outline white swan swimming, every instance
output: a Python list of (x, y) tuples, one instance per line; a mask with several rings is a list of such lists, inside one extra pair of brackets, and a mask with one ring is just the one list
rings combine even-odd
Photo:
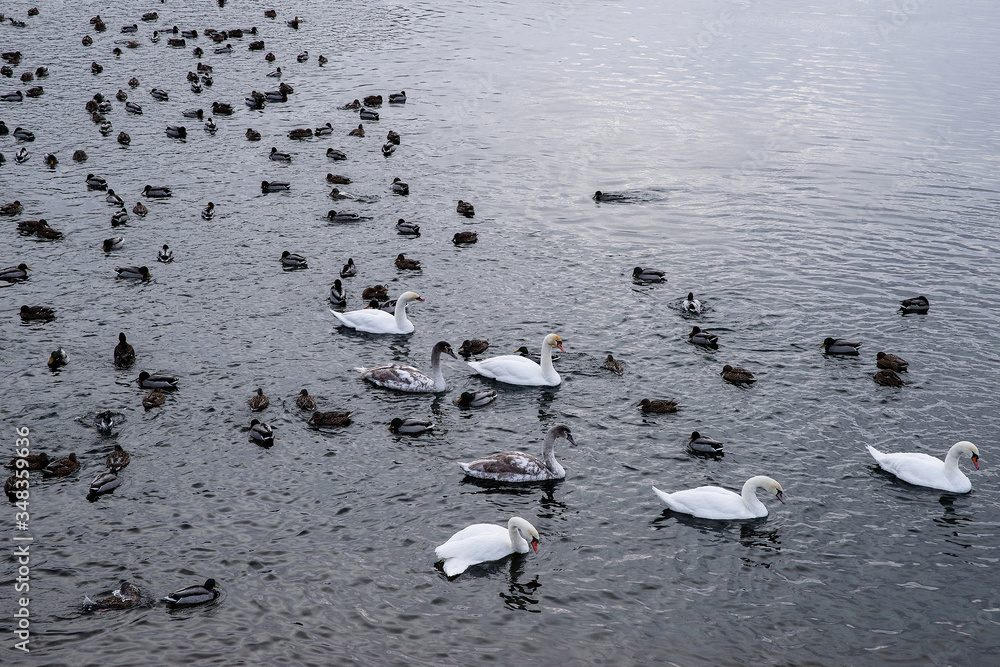
[(479, 374), (508, 384), (538, 386), (558, 386), (562, 380), (552, 365), (552, 346), (564, 352), (561, 338), (555, 334), (548, 334), (543, 340), (541, 348), (541, 365), (520, 355), (503, 355), (474, 362), (468, 362), (469, 367)]
[(911, 484), (959, 493), (967, 493), (972, 489), (971, 481), (959, 468), (958, 463), (963, 454), (970, 454), (975, 468), (979, 468), (979, 449), (970, 441), (959, 441), (950, 448), (943, 462), (938, 458), (922, 453), (896, 453), (884, 454), (870, 445), (866, 445), (869, 452), (882, 469)]
[(354, 368), (361, 373), (363, 379), (367, 380), (378, 386), (399, 391), (413, 393), (435, 393), (445, 391), (446, 385), (441, 366), (441, 353), (445, 353), (457, 359), (449, 343), (441, 341), (433, 346), (431, 357), (431, 376), (413, 367), (393, 363), (367, 368)]
[[(516, 516), (509, 520), (506, 529), (502, 526), (493, 524), (475, 524), (467, 527), (456, 533), (446, 542), (435, 549), (436, 558), (444, 561), (443, 567), (446, 575), (450, 577), (463, 573), (470, 565), (501, 559), (513, 553), (528, 553), (529, 547), (537, 553), (539, 535), (537, 531), (528, 521)], [(530, 544), (526, 538), (531, 537)]]
[(704, 486), (672, 493), (666, 493), (652, 486), (657, 496), (673, 511), (701, 518), (723, 520), (759, 518), (768, 516), (768, 510), (756, 496), (756, 490), (760, 488), (772, 493), (784, 504), (784, 499), (781, 484), (767, 476), (756, 476), (749, 479), (743, 486), (741, 494), (715, 486)]
[(559, 424), (551, 427), (546, 433), (543, 450), (543, 460), (519, 451), (508, 451), (495, 454), (475, 460), (469, 463), (457, 462), (467, 475), (478, 478), (509, 482), (528, 482), (563, 479), (567, 473), (554, 456), (554, 442), (560, 437), (565, 437), (571, 445), (576, 445), (569, 426)]
[(342, 313), (330, 310), (341, 323), (350, 328), (370, 333), (397, 334), (406, 334), (414, 332), (414, 325), (408, 319), (406, 315), (406, 305), (413, 301), (425, 301), (417, 293), (409, 291), (403, 293), (397, 298), (394, 315), (375, 309), (367, 309), (350, 311)]

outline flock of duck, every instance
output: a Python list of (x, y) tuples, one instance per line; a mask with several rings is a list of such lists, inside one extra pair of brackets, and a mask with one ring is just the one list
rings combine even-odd
[[(480, 358), (489, 347), (488, 340), (465, 340), (459, 349), (470, 371), (496, 382), (496, 389), (463, 392), (455, 402), (462, 407), (479, 408), (496, 400), (505, 385), (552, 387), (562, 383), (554, 365), (553, 348), (565, 353), (561, 336), (551, 332), (542, 338), (540, 352), (535, 356), (524, 346), (517, 353)], [(456, 576), (472, 565), (538, 549), (539, 533), (529, 521), (515, 515), (505, 525), (475, 524), (462, 529), (434, 550), (447, 576)], [(730, 520), (766, 517), (769, 511), (756, 494), (760, 489), (784, 502), (782, 484), (762, 474), (746, 481), (740, 494), (720, 487), (706, 486), (667, 493), (654, 486), (652, 491), (672, 511), (706, 519)], [(503, 451), (458, 464), (466, 475), (509, 485), (563, 479), (567, 473), (554, 454), (556, 441), (563, 439), (575, 446), (572, 430), (564, 424), (555, 424), (545, 434), (541, 457), (518, 451)], [(912, 484), (961, 493), (971, 490), (971, 483), (958, 467), (959, 458), (970, 457), (978, 469), (978, 448), (965, 440), (952, 446), (944, 461), (919, 453), (884, 454), (869, 445), (868, 450), (881, 468)], [(406, 308), (424, 299), (414, 291), (403, 291), (391, 302), (385, 286), (373, 286), (361, 293), (369, 306), (354, 310), (330, 310), (342, 327), (377, 335), (409, 335), (415, 331)], [(459, 358), (447, 340), (433, 344), (427, 371), (409, 364), (387, 363), (355, 369), (362, 380), (384, 390), (409, 393), (440, 393), (447, 389), (442, 360)], [(4, 490), (12, 502), (18, 501), (29, 470), (41, 470), (45, 476), (66, 476), (76, 471), (80, 465), (75, 454), (51, 461), (44, 453), (12, 459), (7, 465), (18, 471), (7, 480)], [(87, 496), (93, 500), (120, 485), (119, 473), (129, 464), (129, 454), (118, 445), (106, 458), (106, 468), (90, 484)], [(176, 377), (142, 371), (135, 381), (146, 393), (141, 401), (146, 411), (164, 405), (168, 392), (179, 385)], [(310, 414), (309, 425), (336, 428), (350, 423), (350, 411), (318, 411), (316, 401), (304, 388), (296, 398), (297, 409)], [(898, 388), (909, 364), (897, 355), (878, 352), (874, 382)], [(220, 593), (214, 578), (163, 598), (172, 605), (198, 604), (216, 599)], [(106, 192), (106, 201), (120, 209), (112, 218), (112, 226), (124, 225), (130, 217), (124, 202), (102, 177), (89, 173), (85, 187)], [(120, 608), (135, 603), (139, 591), (126, 582), (111, 595), (88, 604), (95, 608)], [(347, 299), (344, 281), (357, 275), (357, 266), (350, 258), (329, 290), (332, 306), (344, 309)], [(252, 110), (287, 100), (293, 88), (283, 82), (275, 92), (251, 92), (245, 102)], [(221, 54), (233, 50), (232, 38), (258, 34), (255, 29), (207, 30), (201, 34), (223, 45), (214, 50)], [(110, 134), (111, 126), (105, 115), (113, 104), (98, 93), (86, 106), (103, 134)], [(130, 368), (136, 361), (136, 352), (122, 331), (112, 354), (115, 367)], [(412, 435), (434, 428), (430, 421), (396, 417), (388, 426), (394, 433)], [(824, 354), (857, 356), (862, 343), (831, 337), (822, 342)], [(696, 431), (688, 439), (692, 452), (719, 456), (724, 444)], [(248, 428), (248, 439), (267, 448), (274, 444), (274, 432), (268, 424), (254, 417)], [(380, 95), (355, 100), (341, 108), (358, 111), (361, 120), (377, 120)], [(20, 232), (56, 241), (63, 236), (43, 220), (18, 222)], [(720, 373), (727, 382), (750, 388), (757, 380), (749, 369), (724, 365)], [(646, 413), (669, 413), (678, 410), (677, 400), (646, 398), (637, 407)], [(690, 344), (717, 350), (721, 337), (694, 326), (688, 336)], [(158, 43), (161, 33), (170, 35), (168, 46), (180, 48), (199, 33), (174, 29), (153, 32), (150, 40)], [(212, 66), (201, 63), (188, 77), (195, 93), (212, 84)], [(19, 314), (23, 321), (47, 321), (56, 316), (51, 307), (23, 305)], [(664, 283), (665, 271), (637, 266), (630, 275), (638, 284)], [(0, 280), (14, 283), (28, 280), (30, 268), (22, 263), (0, 271)], [(151, 276), (147, 266), (124, 266), (116, 269), (119, 279), (144, 280)], [(903, 314), (927, 314), (930, 304), (924, 296), (902, 301)], [(307, 268), (307, 258), (285, 250), (279, 260), (287, 271)], [(253, 414), (267, 410), (270, 400), (259, 387), (247, 401)], [(292, 130), (291, 139), (330, 134), (334, 130), (329, 122), (321, 128)], [(687, 314), (697, 317), (705, 307), (690, 292), (680, 305)], [(172, 197), (170, 187), (146, 185), (143, 195), (157, 200)], [(60, 347), (50, 355), (48, 366), (55, 371), (68, 362), (68, 354)], [(121, 89), (116, 96), (128, 113), (142, 114), (141, 108)], [(102, 412), (95, 423), (99, 431), (111, 431), (116, 415)], [(0, 215), (17, 216), (24, 212), (19, 200), (0, 206)], [(289, 190), (291, 184), (281, 181), (262, 181), (262, 192)], [(395, 263), (402, 270), (419, 269), (420, 263), (399, 253)], [(397, 133), (389, 132), (382, 153), (391, 155), (401, 141)], [(399, 234), (419, 234), (419, 226), (400, 219), (395, 227)], [(619, 376), (625, 371), (622, 363), (609, 354), (603, 366)], [(598, 191), (592, 198), (599, 202), (623, 201), (624, 195)], [(394, 194), (407, 195), (409, 186), (397, 177), (388, 186)], [(124, 237), (105, 239), (102, 250), (110, 252), (122, 248)], [(123, 26), (127, 49), (133, 46), (139, 26)], [(452, 240), (457, 244), (477, 242), (475, 232), (459, 232)], [(355, 220), (358, 215), (331, 210), (327, 217), (334, 221)], [(169, 137), (184, 138), (188, 129), (174, 124), (165, 129)], [(459, 200), (456, 212), (469, 217), (476, 215), (472, 204)], [(174, 253), (165, 243), (158, 252), (158, 262), (172, 262)], [(217, 101), (212, 108), (216, 116), (232, 114), (232, 106)], [(31, 132), (19, 127), (13, 132), (17, 141), (32, 142)], [(272, 147), (269, 160), (289, 161), (292, 157)], [(328, 182), (343, 185), (351, 182), (346, 176), (328, 174)], [(389, 95), (390, 105), (407, 102), (403, 92)], [(210, 221), (216, 208), (210, 201), (200, 215)], [(19, 64), (20, 52), (2, 54), (9, 64)], [(335, 201), (352, 198), (335, 187), (330, 195)], [(98, 33), (107, 29), (98, 15), (90, 22)], [(343, 152), (332, 148), (326, 153), (333, 161), (345, 158)], [(250, 127), (245, 135), (249, 141), (261, 140), (261, 134)], [(131, 212), (142, 217), (149, 211), (140, 201)], [(203, 120), (203, 109), (185, 112), (185, 117)], [(154, 99), (168, 99), (168, 93), (155, 88), (150, 91)], [(20, 91), (3, 96), (6, 101), (21, 101)], [(159, 18), (154, 11), (143, 15), (143, 21), (154, 22)], [(44, 160), (51, 169), (59, 162), (51, 153)], [(250, 44), (251, 51), (265, 49), (261, 40)], [(361, 123), (348, 134), (365, 136)], [(214, 119), (207, 119), (204, 130), (214, 132)], [(302, 20), (297, 17), (286, 22), (296, 30)], [(281, 79), (280, 66), (267, 76)], [(134, 77), (129, 84), (134, 89), (140, 84)], [(73, 159), (87, 160), (79, 150)], [(45, 76), (40, 66), (32, 75)], [(308, 50), (297, 61), (309, 60)], [(127, 145), (128, 137), (119, 136), (119, 142)], [(0, 135), (8, 128), (0, 121)], [(94, 44), (89, 34), (83, 44)], [(205, 52), (196, 46), (196, 58)], [(272, 9), (264, 16), (277, 18)]]

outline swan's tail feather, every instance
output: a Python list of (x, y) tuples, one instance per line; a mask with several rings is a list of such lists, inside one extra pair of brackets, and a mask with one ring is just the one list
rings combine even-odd
[(867, 449), (871, 455), (876, 461), (880, 461), (884, 454), (870, 445), (866, 445)]

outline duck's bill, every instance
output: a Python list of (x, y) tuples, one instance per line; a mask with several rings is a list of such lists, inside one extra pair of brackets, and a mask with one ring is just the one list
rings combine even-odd
[(537, 539), (533, 539), (530, 544), (530, 545), (533, 549), (536, 554), (538, 550), (538, 541)]
[(972, 460), (976, 469), (978, 470), (979, 468), (979, 457), (976, 455), (972, 455)]
[(779, 490), (776, 492), (776, 496), (778, 500), (785, 504), (784, 496), (783, 491)]

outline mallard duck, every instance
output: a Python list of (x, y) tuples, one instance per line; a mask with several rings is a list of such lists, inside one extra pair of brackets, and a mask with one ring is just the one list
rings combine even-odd
[(95, 61), (91, 65), (91, 70), (93, 74), (100, 74), (103, 70), (103, 66)]
[(22, 73), (20, 80), (26, 83), (34, 80), (34, 74), (29, 71)]
[(253, 419), (250, 424), (248, 433), (249, 439), (257, 444), (265, 447), (269, 447), (273, 445), (274, 438), (272, 429), (268, 424), (261, 422), (257, 419)]
[(135, 206), (133, 207), (132, 212), (140, 217), (144, 217), (148, 212), (148, 208), (143, 204), (141, 202), (137, 202)]
[(81, 41), (84, 46), (88, 46), (92, 45), (93, 41), (92, 37), (89, 35), (85, 35), (82, 39)]
[(397, 434), (416, 435), (433, 429), (433, 425), (432, 421), (409, 418), (404, 419), (396, 417), (390, 423), (388, 429)]
[(347, 212), (340, 212), (333, 210), (327, 212), (326, 218), (331, 221), (340, 223), (349, 222), (355, 222), (361, 218), (358, 214)]
[[(527, 346), (521, 346), (513, 352), (519, 356), (524, 357), (536, 363), (541, 363), (541, 354), (531, 353)], [(557, 355), (552, 355), (551, 360), (554, 362), (561, 358)]]
[(126, 25), (121, 27), (121, 33), (133, 33), (138, 31), (138, 27), (136, 23), (131, 25)]
[(333, 148), (329, 148), (326, 153), (327, 157), (336, 161), (343, 160), (347, 160), (347, 155), (342, 151)]
[(370, 95), (364, 97), (363, 100), (364, 105), (371, 107), (375, 106), (379, 106), (383, 103), (383, 99), (381, 95)]
[(113, 429), (118, 417), (113, 411), (108, 410), (98, 413), (94, 418), (94, 424), (97, 431), (103, 435), (108, 436), (113, 435)]
[(159, 249), (157, 260), (162, 263), (169, 263), (173, 261), (173, 252), (169, 248), (167, 244), (164, 244), (160, 250)]
[(321, 54), (318, 58), (318, 65), (321, 67), (327, 63), (329, 62), (328, 58)]
[(478, 234), (475, 232), (466, 231), (464, 232), (459, 232), (455, 234), (452, 240), (455, 245), (468, 244), (475, 244), (478, 240)]
[(392, 130), (388, 131), (386, 140), (396, 145), (400, 145), (400, 135), (396, 132)]
[(150, 89), (150, 95), (155, 99), (159, 101), (169, 101), (169, 95), (166, 91), (156, 88)]
[(693, 293), (689, 292), (686, 298), (682, 303), (682, 309), (686, 312), (696, 314), (700, 314), (702, 310), (702, 305), (700, 301), (694, 298)]
[(265, 56), (265, 60), (268, 62), (272, 62), (277, 59), (273, 52), (268, 52)]
[(264, 93), (265, 101), (270, 102), (287, 102), (287, 93), (280, 90), (276, 91), (268, 91)]
[(55, 317), (55, 311), (51, 308), (43, 306), (34, 306), (22, 305), (19, 312), (20, 316), (23, 321), (38, 321), (49, 320)]
[(248, 51), (255, 51), (264, 50), (265, 44), (263, 40), (258, 40), (250, 43), (248, 47)]
[(161, 406), (165, 401), (165, 395), (160, 389), (154, 389), (147, 393), (143, 399), (142, 404), (145, 410), (149, 410), (155, 407)]
[(626, 198), (623, 194), (597, 191), (596, 191), (592, 198), (596, 201), (620, 201)]
[(224, 46), (215, 48), (214, 51), (215, 54), (229, 54), (233, 52), (233, 45), (230, 43)]
[(881, 369), (889, 369), (898, 372), (908, 372), (908, 362), (902, 358), (894, 354), (887, 354), (881, 351), (876, 354), (877, 367)]
[(120, 332), (118, 338), (119, 342), (114, 349), (113, 355), (115, 367), (126, 368), (132, 365), (135, 360), (135, 352), (133, 346), (128, 343), (124, 332)]
[(178, 380), (176, 377), (162, 374), (151, 374), (145, 371), (141, 371), (136, 381), (141, 388), (148, 389), (176, 389)]
[(99, 128), (100, 133), (104, 136), (109, 136), (113, 130), (112, 125), (110, 121), (106, 121), (101, 124)]
[(107, 181), (102, 177), (97, 176), (93, 174), (88, 174), (86, 178), (86, 184), (89, 189), (102, 190), (107, 190)]
[(201, 120), (204, 113), (202, 109), (189, 109), (182, 112), (182, 116), (189, 118), (195, 118)]
[(361, 106), (361, 102), (356, 98), (354, 101), (346, 104), (338, 108), (344, 110), (350, 110), (359, 109)]
[(62, 477), (70, 474), (76, 471), (80, 467), (75, 453), (71, 453), (69, 456), (51, 461), (42, 471), (43, 475), (47, 477), (51, 476)]
[(29, 276), (27, 272), (31, 270), (26, 264), (22, 263), (14, 267), (8, 267), (0, 270), (0, 280), (13, 281), (26, 279)]
[(459, 200), (456, 209), (458, 213), (466, 216), (467, 217), (474, 217), (475, 211), (473, 204), (466, 202), (462, 200)]
[(84, 606), (87, 611), (105, 609), (114, 609), (118, 610), (131, 608), (137, 605), (141, 602), (141, 593), (139, 588), (128, 582), (123, 581), (118, 589), (114, 590), (111, 595), (92, 601), (86, 595), (84, 601)]
[(605, 368), (620, 376), (623, 375), (623, 366), (621, 362), (613, 358), (613, 355), (609, 354), (606, 359), (604, 365)]
[(286, 191), (290, 190), (290, 182), (274, 181), (269, 182), (267, 181), (262, 181), (261, 188), (264, 193), (268, 193)]
[(0, 215), (9, 216), (17, 215), (23, 211), (23, 205), (17, 200), (1, 205), (0, 207)]
[(733, 367), (729, 365), (725, 365), (722, 370), (721, 374), (724, 379), (729, 382), (737, 385), (750, 384), (756, 382), (756, 378), (754, 377), (753, 373), (746, 369), (741, 367)]
[(924, 296), (917, 296), (919, 297), (909, 298), (902, 301), (900, 309), (904, 314), (924, 314), (928, 312), (929, 308), (929, 300)]
[(206, 122), (204, 128), (207, 133), (213, 134), (218, 130), (217, 126), (212, 118), (209, 118)]
[(22, 164), (26, 162), (29, 156), (27, 149), (22, 147), (15, 154), (14, 160), (18, 164)]
[(475, 460), (469, 463), (457, 462), (467, 475), (478, 478), (504, 482), (519, 483), (564, 479), (567, 473), (556, 459), (554, 453), (554, 445), (557, 438), (564, 437), (572, 445), (576, 445), (569, 426), (558, 424), (549, 428), (545, 436), (542, 460), (530, 454), (517, 451), (505, 451)]
[(33, 142), (35, 139), (33, 132), (18, 126), (13, 132), (13, 136), (17, 139), (21, 141), (29, 142)]
[(73, 152), (73, 160), (79, 162), (86, 161), (88, 157), (85, 151), (79, 149)]
[(106, 467), (112, 472), (117, 472), (129, 465), (130, 461), (130, 454), (126, 451), (118, 444), (116, 444), (113, 452), (109, 453), (106, 458)]
[(215, 210), (215, 206), (213, 202), (209, 202), (207, 206), (201, 211), (201, 215), (202, 219), (207, 220), (211, 220), (214, 216)]
[(247, 140), (252, 141), (257, 141), (261, 140), (261, 133), (251, 128), (248, 128), (245, 134)]
[(282, 252), (280, 260), (283, 266), (287, 268), (298, 269), (308, 268), (306, 259), (301, 255), (289, 252), (288, 250)]
[(484, 339), (468, 339), (463, 341), (463, 342), (459, 349), (459, 353), (466, 357), (479, 354), (488, 349), (490, 344), (488, 340)]
[(314, 426), (343, 426), (349, 423), (352, 412), (348, 411), (335, 411), (321, 412), (315, 411), (307, 422)]
[(694, 326), (689, 334), (689, 342), (696, 345), (707, 347), (714, 349), (718, 349), (718, 336), (702, 330), (698, 326)]
[(383, 155), (387, 157), (393, 154), (396, 149), (396, 145), (390, 142), (386, 142), (382, 147), (382, 151)]
[(182, 126), (167, 126), (165, 132), (167, 136), (171, 138), (184, 139), (186, 138), (186, 128)]
[(309, 55), (307, 50), (300, 53), (297, 57), (297, 61), (301, 63), (301, 62), (305, 62), (309, 59)]
[(144, 195), (151, 198), (167, 198), (172, 196), (172, 192), (170, 188), (163, 186), (157, 186), (155, 187), (147, 184), (143, 190)]
[(388, 102), (391, 104), (400, 104), (406, 102), (406, 96), (405, 91), (402, 91), (398, 93), (392, 93), (388, 95)]
[(133, 102), (126, 102), (125, 108), (126, 112), (137, 115), (142, 115), (143, 111), (141, 105)]
[(35, 86), (28, 88), (25, 92), (26, 97), (35, 98), (40, 97), (44, 92), (43, 86)]
[(117, 277), (127, 279), (149, 279), (151, 276), (147, 267), (143, 266), (140, 267), (132, 266), (126, 267), (119, 267), (114, 270), (117, 272)]
[(394, 194), (405, 195), (409, 195), (409, 186), (398, 177), (393, 179), (391, 185), (391, 189)]
[(333, 130), (331, 123), (328, 122), (324, 125), (316, 128), (314, 132), (315, 136), (328, 136), (332, 134)]
[[(380, 301), (384, 301), (388, 298), (387, 293), (388, 285), (373, 285), (375, 286), (366, 287), (362, 293), (362, 298), (367, 300), (370, 299), (374, 299)], [(423, 301), (422, 297), (414, 300)]]
[(115, 193), (114, 189), (107, 189), (106, 201), (113, 206), (120, 207), (124, 206), (124, 200), (120, 196)]
[(147, 21), (154, 21), (158, 19), (158, 13), (154, 11), (150, 12), (147, 12), (141, 15), (142, 20)]
[(107, 28), (106, 24), (102, 21), (97, 21), (94, 25), (96, 31), (99, 32), (104, 32)]
[(665, 280), (665, 272), (663, 271), (650, 268), (635, 267), (632, 273), (632, 276), (634, 280), (645, 282), (661, 282)]
[(213, 114), (221, 116), (228, 116), (233, 114), (233, 107), (229, 104), (216, 101), (212, 105)]
[(904, 386), (904, 382), (894, 370), (886, 368), (874, 374), (873, 378), (876, 383), (883, 386), (898, 387)]
[[(394, 363), (365, 368), (366, 367), (355, 368), (361, 375), (363, 379), (379, 387), (407, 393), (440, 393), (447, 389), (441, 366), (441, 354), (447, 354), (453, 358), (458, 359), (450, 345), (445, 341), (438, 341), (432, 349), (430, 375), (414, 367)], [(381, 314), (379, 310), (374, 314)]]
[(333, 188), (329, 194), (330, 197), (336, 200), (351, 199), (355, 199), (352, 195), (342, 192), (337, 188)]
[(214, 579), (209, 579), (202, 585), (190, 586), (175, 592), (165, 597), (164, 600), (169, 604), (177, 606), (183, 606), (200, 604), (210, 602), (219, 597), (220, 592)]
[(723, 447), (724, 443), (715, 440), (706, 436), (702, 436), (698, 431), (693, 431), (690, 437), (688, 445), (694, 451), (699, 453), (714, 454), (719, 454), (723, 453)]
[(17, 228), (20, 233), (30, 236), (36, 234), (41, 229), (47, 226), (47, 221), (43, 219), (37, 220), (22, 220), (17, 223)]
[(494, 390), (479, 390), (471, 392), (463, 392), (460, 397), (454, 402), (463, 407), (481, 407), (495, 400), (498, 393)]
[(365, 131), (362, 124), (359, 123), (358, 127), (349, 131), (348, 136), (352, 136), (365, 137)]
[(28, 480), (25, 478), (18, 478), (17, 475), (11, 475), (6, 479), (4, 486), (4, 492), (10, 502), (14, 503), (18, 501), (18, 494), (21, 493), (24, 497), (28, 497)]
[[(37, 454), (30, 454), (26, 456), (13, 458), (3, 466), (6, 468), (11, 469), (43, 470), (48, 465), (50, 461), (48, 456), (45, 452)], [(24, 461), (24, 463), (19, 463), (19, 461)]]
[(252, 110), (260, 110), (265, 108), (266, 104), (266, 95), (253, 91), (250, 97), (245, 97), (245, 104)]
[(824, 349), (825, 354), (852, 356), (857, 356), (859, 353), (858, 348), (863, 344), (860, 342), (852, 342), (845, 339), (835, 339), (828, 336), (821, 345)]
[(305, 21), (296, 16), (294, 18), (286, 22), (288, 26), (294, 29), (298, 29), (301, 22)]
[[(352, 258), (349, 258), (347, 263), (343, 266), (340, 272), (341, 278), (353, 277), (357, 275), (357, 268)], [(366, 298), (373, 298), (368, 296), (363, 297)]]
[(109, 252), (114, 250), (118, 250), (122, 248), (124, 243), (124, 236), (118, 236), (107, 239), (103, 241), (102, 247), (105, 252)]
[(123, 89), (119, 89), (115, 96), (118, 101), (122, 102), (126, 102), (128, 98), (127, 93)]
[(364, 108), (362, 108), (359, 113), (359, 117), (361, 120), (374, 121), (379, 121), (379, 115), (377, 112)]
[(342, 280), (338, 279), (334, 281), (331, 287), (329, 299), (335, 305), (342, 306), (346, 305), (347, 297), (341, 281)]
[(123, 131), (119, 133), (117, 139), (118, 143), (123, 146), (129, 146), (131, 141), (130, 135), (129, 135)]
[(526, 520), (516, 516), (510, 518), (506, 527), (492, 524), (473, 524), (456, 533), (446, 542), (435, 549), (435, 554), (438, 559), (444, 561), (443, 570), (447, 577), (460, 576), (469, 566), (502, 559), (513, 553), (527, 554), (532, 548), (537, 554), (539, 537), (537, 530)]
[(268, 9), (270, 10), (265, 10), (264, 13), (265, 17), (272, 18), (272, 19), (276, 18), (277, 15), (276, 10), (272, 9)]
[(679, 404), (678, 401), (657, 399), (652, 400), (643, 398), (638, 406), (643, 412), (650, 413), (669, 413), (676, 412)]
[(308, 128), (297, 128), (289, 131), (288, 136), (290, 139), (294, 139), (299, 140), (313, 137), (313, 133), (312, 129)]
[(309, 411), (314, 411), (316, 407), (316, 402), (314, 398), (310, 396), (307, 389), (303, 389), (296, 398), (296, 405), (299, 409)]
[(132, 89), (136, 88), (140, 86), (140, 82), (139, 81), (136, 77), (133, 77), (129, 79), (128, 84)]
[(286, 153), (280, 152), (273, 146), (269, 155), (269, 159), (273, 161), (286, 162), (291, 162), (291, 156)]
[(403, 253), (400, 253), (395, 260), (396, 267), (403, 270), (416, 270), (420, 269), (420, 261), (406, 258)]
[(328, 173), (326, 177), (327, 182), (334, 184), (349, 184), (353, 181), (348, 177), (337, 174)]
[(257, 412), (265, 410), (269, 405), (269, 400), (267, 396), (263, 394), (262, 388), (258, 388), (256, 394), (249, 399), (249, 404), (252, 411)]
[(405, 235), (420, 235), (420, 228), (418, 224), (407, 222), (403, 218), (399, 218), (396, 224), (397, 233)]

